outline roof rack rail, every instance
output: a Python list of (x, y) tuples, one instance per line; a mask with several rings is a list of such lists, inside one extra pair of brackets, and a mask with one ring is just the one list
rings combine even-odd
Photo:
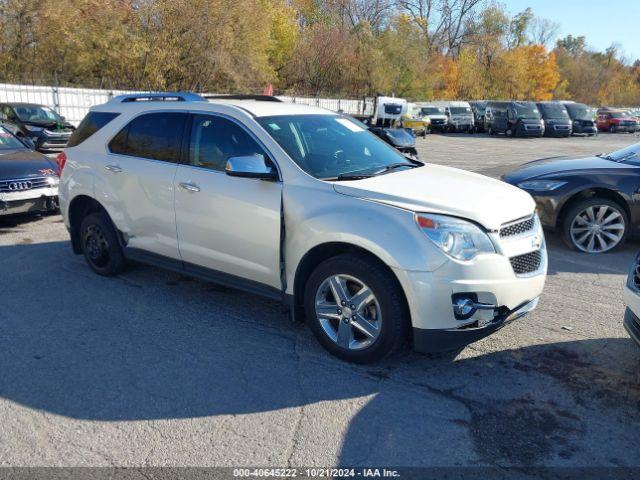
[(202, 96), (188, 92), (159, 92), (155, 93), (149, 93), (129, 94), (119, 95), (113, 98), (110, 102), (117, 103), (126, 103), (150, 101), (178, 101), (183, 102), (206, 101)]
[(223, 100), (253, 100), (260, 101), (279, 102), (283, 101), (274, 96), (266, 95), (237, 94), (209, 94), (207, 95), (203, 95), (204, 98), (208, 100), (214, 100), (218, 99)]

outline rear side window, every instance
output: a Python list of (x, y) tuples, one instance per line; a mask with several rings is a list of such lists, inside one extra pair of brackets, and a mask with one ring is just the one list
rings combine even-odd
[(109, 144), (109, 148), (112, 153), (176, 163), (179, 157), (183, 132), (187, 114), (174, 112), (157, 112), (155, 113), (145, 114), (135, 118), (116, 135)]
[(70, 137), (67, 147), (73, 147), (79, 145), (119, 115), (118, 113), (106, 112), (89, 112), (83, 119), (80, 124)]

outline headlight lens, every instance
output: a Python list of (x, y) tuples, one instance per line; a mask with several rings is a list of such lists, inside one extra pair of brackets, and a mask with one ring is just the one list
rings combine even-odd
[(460, 219), (447, 216), (431, 214), (417, 214), (416, 221), (420, 229), (426, 234), (429, 239), (445, 253), (459, 260), (470, 260), (480, 253), (495, 253), (495, 248), (486, 233), (473, 223)]
[(518, 187), (525, 190), (546, 191), (551, 191), (561, 187), (567, 183), (566, 181), (546, 180), (533, 180), (531, 181), (526, 181), (518, 184)]
[(58, 186), (59, 184), (59, 178), (57, 177), (47, 177), (47, 183), (51, 186)]
[(44, 130), (44, 128), (30, 125), (26, 125), (24, 126), (28, 131), (33, 132), (40, 132)]

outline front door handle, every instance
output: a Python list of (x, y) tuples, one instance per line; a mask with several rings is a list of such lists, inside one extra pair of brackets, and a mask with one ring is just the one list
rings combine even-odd
[(113, 173), (118, 173), (122, 172), (122, 168), (116, 165), (106, 165), (104, 168), (108, 171), (112, 172)]
[(196, 185), (192, 183), (182, 183), (178, 184), (184, 189), (190, 192), (195, 193), (200, 191), (200, 188)]

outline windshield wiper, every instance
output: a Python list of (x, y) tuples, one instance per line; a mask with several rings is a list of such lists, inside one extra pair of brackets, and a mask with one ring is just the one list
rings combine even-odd
[(405, 167), (414, 168), (418, 166), (417, 164), (413, 163), (395, 163), (388, 165), (379, 170), (374, 173), (374, 175), (376, 175), (387, 172), (393, 170), (397, 168)]
[(323, 180), (357, 180), (361, 179), (370, 178), (374, 176), (373, 174), (365, 174), (345, 173), (332, 178), (326, 178)]

